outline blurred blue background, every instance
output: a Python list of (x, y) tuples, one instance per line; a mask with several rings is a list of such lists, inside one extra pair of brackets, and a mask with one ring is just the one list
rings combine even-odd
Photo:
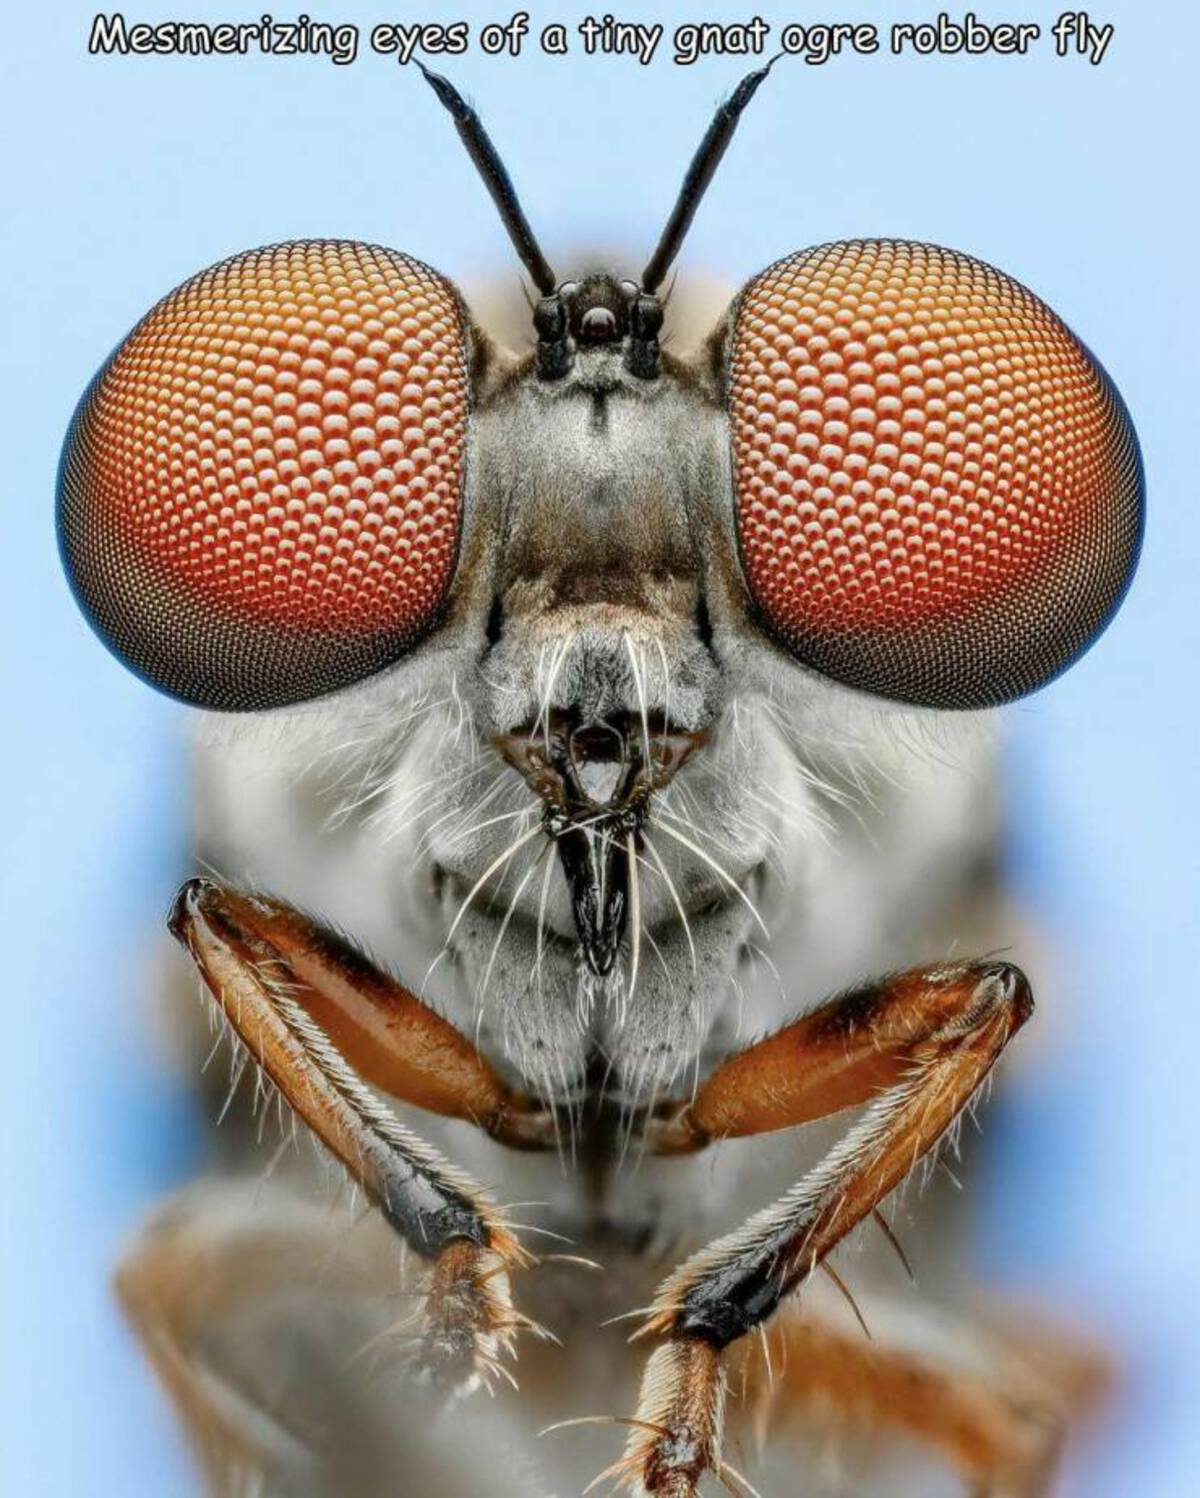
[[(1195, 1152), (1200, 1136), (1200, 1006), (1197, 1002), (1196, 612), (1196, 60), (1200, 34), (1195, 8), (1124, 0), (1094, 14), (1117, 29), (1102, 66), (1054, 58), (1045, 41), (1029, 59), (861, 58), (781, 65), (756, 102), (686, 246), (680, 274), (716, 273), (735, 284), (781, 253), (821, 239), (880, 233), (930, 239), (978, 253), (1027, 281), (1099, 352), (1124, 393), (1143, 439), (1152, 505), (1145, 561), (1127, 607), (1100, 646), (1050, 691), (1010, 712), (1011, 862), (1059, 950), (1059, 984), (1038, 1015), (1048, 1038), (986, 1117), (995, 1152), (980, 1194), (979, 1268), (997, 1288), (1046, 1297), (1107, 1330), (1126, 1351), (1126, 1398), (1067, 1480), (1071, 1494), (1178, 1497), (1200, 1477)], [(347, 69), (320, 59), (91, 59), (85, 53), (91, 11), (65, 3), (9, 9), (4, 24), (3, 425), (8, 468), (0, 562), (6, 714), (0, 749), (7, 789), (0, 879), (5, 1015), (0, 1131), (5, 1154), (0, 1490), (15, 1494), (192, 1493), (182, 1446), (108, 1298), (107, 1273), (119, 1243), (152, 1199), (191, 1170), (202, 1132), (144, 1024), (150, 945), (184, 856), (183, 714), (130, 679), (90, 638), (61, 583), (50, 520), (55, 459), (74, 401), (103, 355), (155, 298), (199, 267), (244, 246), (309, 234), (379, 240), (412, 251), (465, 283), (514, 266), (509, 248), (448, 124), (413, 73), (369, 54)], [(736, 57), (673, 67), (666, 49), (648, 70), (627, 59), (457, 58), (447, 68), (492, 124), (552, 261), (583, 244), (648, 251), (714, 102), (745, 70)], [(312, 5), (331, 20), (421, 19), (408, 7)], [(188, 0), (186, 19), (253, 19), (258, 7)], [(978, 7), (984, 18), (1053, 21), (1057, 6)], [(758, 8), (769, 21), (841, 19), (800, 5)], [(623, 15), (675, 24), (704, 15), (657, 5)], [(882, 26), (937, 11), (859, 6)], [(454, 13), (476, 23), (510, 14), (466, 4)], [(531, 18), (574, 22), (585, 12), (555, 6)], [(158, 8), (126, 11), (131, 21), (172, 16)]]

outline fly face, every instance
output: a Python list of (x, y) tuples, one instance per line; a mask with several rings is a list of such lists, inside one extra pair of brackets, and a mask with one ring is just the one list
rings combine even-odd
[[(764, 856), (731, 807), (736, 865), (718, 872), (662, 831), (671, 793), (685, 795), (692, 756), (706, 755), (728, 702), (728, 684), (713, 644), (702, 541), (723, 462), (719, 408), (686, 368), (668, 364), (654, 381), (629, 371), (625, 288), (611, 278), (593, 277), (567, 288), (576, 351), (569, 370), (556, 380), (510, 379), (482, 409), (479, 425), (480, 512), (489, 533), (501, 538), (490, 567), (490, 598), (477, 595), (476, 616), (486, 641), (471, 676), (478, 734), (515, 773), (546, 840), (547, 862), (498, 907), (510, 949), (532, 949), (529, 970), (558, 990), (550, 1009), (587, 1017), (584, 1039), (574, 1041), (575, 1064), (586, 1068), (588, 1045), (603, 1046), (613, 1060), (618, 1092), (629, 1069), (616, 1054), (629, 1047), (644, 1071), (646, 1047), (656, 1045), (675, 1069), (694, 1053), (698, 996), (685, 1003), (678, 986), (696, 987), (689, 949), (717, 923), (728, 933), (732, 901), (723, 879), (743, 883)], [(459, 952), (480, 982), (496, 938), (484, 916)], [(460, 899), (481, 874), (435, 840), (431, 851), (441, 867), (452, 869)], [(502, 1025), (508, 1035), (530, 1035), (514, 1013)], [(637, 1007), (654, 1019), (650, 1033), (629, 1017)], [(529, 982), (503, 983), (517, 1005)], [(624, 1041), (611, 1032), (618, 1012), (626, 1023)], [(688, 1030), (673, 1033), (689, 1010)]]
[[(438, 735), (439, 782), (461, 788), (411, 824), (414, 892), (433, 883), (442, 906), (435, 918), (480, 1009), (480, 1031), (528, 1077), (558, 1095), (577, 1093), (599, 1049), (613, 1061), (610, 1089), (689, 1065), (705, 1030), (696, 1023), (736, 957), (725, 948), (750, 917), (739, 894), (766, 856), (760, 817), (743, 818), (731, 795), (721, 807), (732, 841), (703, 857), (687, 850), (692, 812), (670, 800), (695, 794), (716, 811), (711, 767), (687, 790), (699, 760), (709, 760), (728, 701), (728, 680), (715, 646), (704, 535), (714, 530), (713, 499), (726, 466), (719, 405), (697, 373), (667, 358), (653, 381), (628, 370), (630, 284), (594, 275), (561, 289), (572, 349), (567, 367), (553, 380), (536, 374), (535, 356), (514, 369), (494, 358), (480, 380), (473, 434), (474, 486), (468, 498), (462, 550), (472, 564), (459, 572), (432, 696), (454, 693), (471, 720), (468, 733)], [(704, 981), (695, 951), (711, 959)], [(504, 850), (528, 837), (506, 862)]]

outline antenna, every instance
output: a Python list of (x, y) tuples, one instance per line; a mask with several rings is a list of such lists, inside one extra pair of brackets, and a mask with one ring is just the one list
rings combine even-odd
[(719, 105), (712, 121), (686, 172), (679, 194), (660, 239), (642, 275), (641, 284), (644, 291), (652, 294), (657, 291), (679, 251), (701, 201), (734, 134), (743, 112), (781, 54), (777, 54), (762, 68), (745, 76), (728, 98)]
[(432, 72), (417, 59), (417, 65), (425, 79), (454, 120), (457, 132), (499, 211), (505, 228), (522, 262), (543, 297), (552, 296), (557, 288), (557, 278), (541, 250), (517, 197), (515, 189), (500, 157), (477, 114), (445, 77)]

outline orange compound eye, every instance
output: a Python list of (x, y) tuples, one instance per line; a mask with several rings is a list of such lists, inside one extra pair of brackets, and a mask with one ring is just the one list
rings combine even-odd
[(232, 710), (273, 707), (327, 693), (377, 671), (411, 648), (436, 622), (454, 574), (460, 536), (469, 396), (467, 325), (457, 295), (444, 277), (392, 250), (352, 242), (304, 241), (246, 252), (198, 274), (161, 301), (119, 347), (85, 394), (68, 435), (60, 472), (59, 513), (63, 554), (77, 596), (103, 639), (127, 664), (171, 695), (205, 707)]
[(735, 304), (728, 379), (737, 526), (746, 583), (767, 629), (805, 665), (850, 686), (909, 703), (953, 709), (992, 706), (1042, 686), (1085, 650), (1112, 617), (1135, 567), (1142, 532), (1143, 478), (1136, 437), (1120, 397), (1100, 366), (1057, 317), (1025, 288), (991, 267), (953, 251), (907, 242), (853, 241), (823, 246), (784, 258), (750, 283)]

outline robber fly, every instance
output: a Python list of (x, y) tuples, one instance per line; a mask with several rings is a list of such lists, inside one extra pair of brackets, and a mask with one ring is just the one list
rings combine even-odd
[[(954, 1130), (1033, 1004), (1028, 980), (1009, 960), (947, 955), (984, 904), (994, 829), (986, 710), (1041, 687), (1087, 649), (1118, 608), (1140, 549), (1144, 485), (1135, 434), (1117, 391), (1089, 352), (1036, 296), (998, 270), (949, 249), (887, 239), (832, 243), (789, 255), (748, 281), (696, 353), (665, 348), (663, 284), (764, 67), (717, 109), (650, 260), (637, 280), (599, 271), (561, 282), (542, 253), (481, 119), (445, 78), (425, 73), (483, 178), (534, 288), (532, 350), (510, 358), (493, 347), (448, 279), (407, 255), (361, 242), (301, 241), (238, 254), (183, 283), (140, 322), (85, 392), (65, 444), (59, 495), (63, 555), (78, 601), (103, 640), (150, 684), (247, 731), (218, 732), (201, 755), (201, 849), (227, 873), (186, 882), (168, 918), (264, 1115), (277, 1104), (284, 1161), (268, 1182), (222, 1173), (165, 1207), (120, 1269), (120, 1293), (219, 1491), (542, 1494), (577, 1490), (595, 1467), (591, 1415), (623, 1425), (626, 1445), (606, 1475), (639, 1494), (694, 1495), (707, 1478), (749, 1493), (748, 1463), (797, 1491), (794, 1442), (832, 1427), (923, 1444), (981, 1493), (1045, 1492), (1071, 1360), (1033, 1359), (1013, 1327), (918, 1335), (871, 1302), (872, 1340), (855, 1323), (830, 1253), (863, 1222), (896, 1241), (881, 1204)], [(286, 1146), (307, 1134), (376, 1211), (348, 1226)], [(850, 1110), (807, 1170), (793, 1129)], [(774, 1438), (748, 1459), (725, 1429), (727, 1407)]]

